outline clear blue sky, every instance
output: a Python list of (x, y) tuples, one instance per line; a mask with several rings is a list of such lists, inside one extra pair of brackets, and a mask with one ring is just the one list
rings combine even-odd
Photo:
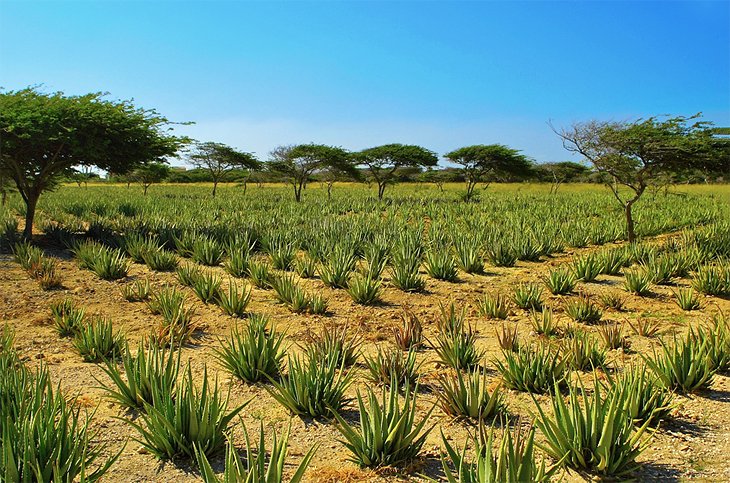
[(501, 142), (519, 149), (542, 162), (569, 158), (546, 123), (550, 119), (558, 125), (591, 118), (620, 120), (659, 114), (690, 114), (700, 111), (719, 125), (730, 125), (730, 1), (645, 2), (338, 2), (148, 1), (124, 2), (0, 1), (0, 86), (11, 90), (34, 84), (75, 94), (107, 90), (115, 98), (134, 98), (140, 106), (155, 108), (172, 120), (196, 122), (182, 131), (200, 140), (225, 142), (263, 157), (277, 144), (308, 142), (336, 144), (353, 150), (390, 142), (418, 143), (441, 153), (465, 144)]

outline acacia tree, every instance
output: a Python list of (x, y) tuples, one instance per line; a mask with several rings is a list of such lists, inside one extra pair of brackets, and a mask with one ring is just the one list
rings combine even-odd
[(255, 170), (260, 169), (260, 163), (252, 153), (242, 152), (238, 151), (231, 147), (224, 144), (212, 142), (203, 142), (201, 143), (196, 143), (187, 154), (189, 161), (197, 168), (205, 170), (209, 173), (213, 181), (213, 185), (212, 196), (215, 197), (218, 183), (230, 172), (235, 169)]
[(388, 144), (363, 150), (355, 156), (356, 163), (365, 167), (378, 185), (378, 199), (382, 199), (386, 185), (392, 181), (398, 169), (407, 167), (420, 168), (433, 167), (437, 165), (438, 159), (435, 153), (417, 145)]
[(475, 186), (482, 181), (491, 181), (494, 177), (506, 175), (521, 176), (529, 174), (532, 168), (531, 160), (516, 150), (500, 144), (492, 144), (490, 145), (475, 145), (463, 147), (450, 152), (444, 156), (452, 162), (460, 166), (467, 185), (465, 200), (472, 199)]
[(574, 181), (580, 177), (588, 174), (589, 168), (584, 165), (574, 162), (566, 161), (562, 162), (544, 163), (537, 166), (538, 175), (542, 174), (541, 181), (551, 181), (550, 193), (555, 195), (562, 183)]
[(615, 198), (624, 209), (628, 241), (633, 243), (636, 239), (633, 207), (649, 186), (665, 182), (672, 175), (697, 169), (713, 171), (721, 168), (722, 164), (727, 162), (713, 142), (711, 123), (699, 121), (699, 114), (691, 117), (681, 116), (661, 119), (654, 117), (628, 122), (604, 122), (594, 120), (575, 124), (569, 128), (559, 130), (553, 129), (562, 140), (565, 149), (581, 155), (592, 164), (598, 173), (602, 174)]
[(171, 134), (171, 123), (155, 111), (138, 108), (128, 101), (114, 101), (106, 99), (103, 93), (94, 93), (78, 96), (67, 96), (61, 92), (46, 94), (33, 87), (17, 91), (0, 92), (0, 170), (13, 180), (26, 206), (24, 237), (30, 239), (38, 199), (43, 192), (53, 189), (67, 170), (74, 166), (93, 166), (112, 172), (122, 174), (143, 164), (174, 155), (186, 140)]
[(168, 178), (170, 174), (170, 167), (166, 164), (158, 162), (154, 162), (142, 166), (136, 169), (132, 174), (132, 178), (140, 182), (143, 186), (143, 193), (146, 197), (149, 188), (152, 184), (159, 183)]
[(271, 158), (268, 163), (269, 169), (273, 172), (285, 178), (293, 187), (296, 202), (301, 201), (301, 193), (313, 174), (329, 172), (335, 173), (340, 172), (354, 174), (354, 167), (352, 163), (350, 154), (343, 148), (318, 144), (303, 144), (292, 146), (279, 146), (270, 153)]

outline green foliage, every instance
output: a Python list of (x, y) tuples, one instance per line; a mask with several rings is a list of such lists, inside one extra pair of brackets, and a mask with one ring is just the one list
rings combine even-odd
[(636, 425), (648, 424), (657, 425), (661, 419), (665, 419), (673, 408), (672, 403), (673, 393), (665, 388), (659, 380), (644, 367), (638, 366), (631, 366), (614, 378), (609, 379), (609, 385), (607, 389), (607, 398), (611, 398), (613, 392), (620, 393), (617, 399), (623, 401), (623, 408)]
[(651, 293), (650, 289), (651, 285), (652, 276), (646, 269), (638, 269), (634, 270), (626, 270), (624, 274), (625, 278), (624, 285), (625, 290), (630, 293), (641, 296), (646, 296)]
[(46, 257), (41, 249), (33, 246), (27, 242), (22, 243), (18, 243), (13, 247), (14, 259), (32, 278), (38, 281), (42, 289), (47, 290), (61, 287), (62, 283), (60, 277), (57, 272), (57, 263), (55, 259)]
[(503, 351), (504, 361), (498, 360), (494, 361), (507, 387), (511, 389), (532, 393), (545, 393), (555, 388), (565, 385), (567, 374), (567, 366), (565, 361), (557, 350), (553, 350), (545, 345), (540, 345), (539, 349), (521, 348), (516, 352)]
[(574, 321), (590, 324), (598, 323), (602, 317), (602, 312), (586, 295), (581, 295), (580, 297), (566, 300), (564, 306), (566, 314)]
[(85, 312), (83, 308), (77, 308), (73, 300), (65, 297), (62, 301), (52, 304), (50, 308), (52, 317), (56, 331), (62, 337), (73, 337), (78, 333), (83, 325), (85, 318)]
[(99, 317), (81, 326), (75, 334), (73, 341), (74, 346), (85, 362), (99, 362), (120, 357), (124, 349), (125, 336), (121, 333), (114, 333), (111, 319), (104, 319)]
[(239, 379), (248, 383), (254, 383), (278, 378), (282, 368), (282, 362), (285, 354), (282, 345), (285, 334), (277, 334), (269, 329), (269, 321), (267, 317), (256, 316), (242, 331), (234, 327), (229, 338), (221, 342), (221, 348), (215, 350), (219, 362), (226, 370)]
[(638, 335), (644, 337), (653, 337), (658, 334), (661, 328), (659, 320), (654, 320), (649, 318), (639, 317), (632, 323), (629, 319), (627, 322), (637, 336)]
[(123, 286), (121, 290), (124, 298), (130, 302), (136, 302), (145, 301), (149, 299), (151, 291), (151, 287), (149, 279), (142, 279), (134, 281), (134, 282)]
[(304, 256), (306, 257), (297, 258), (294, 264), (295, 270), (298, 275), (302, 278), (312, 278), (316, 275), (317, 267), (316, 260), (310, 257)]
[(177, 256), (172, 252), (165, 250), (161, 247), (157, 247), (156, 249), (150, 250), (143, 253), (142, 256), (145, 264), (147, 264), (150, 269), (154, 271), (168, 272), (176, 269), (179, 262)]
[(186, 372), (174, 388), (174, 393), (168, 392), (169, 387), (153, 386), (152, 397), (152, 404), (144, 402), (144, 410), (137, 421), (128, 421), (139, 433), (138, 441), (148, 451), (159, 459), (172, 460), (181, 457), (192, 459), (201, 454), (208, 456), (215, 455), (223, 449), (231, 420), (241, 411), (245, 404), (230, 411), (227, 410), (228, 396), (222, 396), (217, 380), (210, 386), (206, 369), (203, 374), (202, 385), (199, 390), (193, 383), (192, 371), (189, 364)]
[(153, 340), (159, 345), (181, 345), (187, 342), (192, 335), (198, 328), (193, 322), (194, 309), (185, 307), (185, 296), (175, 288), (169, 286), (153, 294), (147, 304), (153, 314), (158, 314), (162, 316), (162, 321), (154, 330), (152, 334)]
[(460, 269), (469, 274), (480, 274), (484, 273), (484, 266), (482, 242), (478, 237), (471, 235), (458, 233), (453, 239), (454, 247), (457, 257), (457, 262)]
[(379, 348), (374, 358), (365, 357), (365, 364), (369, 371), (369, 376), (371, 380), (377, 384), (382, 384), (387, 385), (394, 384), (398, 387), (408, 387), (415, 384), (418, 378), (418, 370), (421, 364), (417, 363), (415, 349), (410, 349), (405, 352), (395, 348), (384, 350)]
[(575, 275), (567, 268), (558, 268), (551, 271), (548, 276), (542, 278), (543, 281), (553, 295), (563, 295), (570, 294), (575, 287), (576, 283)]
[(480, 362), (484, 355), (484, 351), (477, 348), (476, 345), (477, 335), (473, 328), (462, 322), (446, 331), (443, 330), (438, 333), (435, 340), (434, 349), (442, 363), (457, 370), (468, 370), (477, 366)]
[(296, 256), (296, 247), (293, 242), (285, 240), (283, 237), (275, 237), (267, 241), (267, 250), (271, 258), (272, 266), (273, 268), (281, 270), (289, 270)]
[(362, 336), (358, 335), (353, 335), (351, 330), (348, 325), (343, 325), (339, 327), (333, 326), (323, 327), (318, 334), (310, 335), (308, 343), (304, 349), (310, 359), (315, 360), (325, 360), (334, 359), (337, 366), (349, 367), (356, 363), (361, 351), (362, 340)]
[[(245, 425), (242, 424), (246, 443), (246, 453), (245, 464), (241, 459), (235, 447), (229, 439), (228, 443), (222, 479), (216, 475), (205, 454), (200, 451), (196, 451), (196, 459), (204, 483), (232, 483), (236, 482), (259, 483), (283, 483), (285, 474), (284, 466), (287, 461), (290, 427), (279, 437), (274, 433), (270, 451), (267, 451), (264, 430), (262, 422), (259, 431), (258, 447), (254, 450)], [(308, 450), (288, 481), (294, 483), (300, 482), (316, 451), (317, 444)]]
[(249, 266), (251, 259), (251, 250), (246, 248), (238, 248), (234, 250), (229, 250), (229, 257), (224, 264), (225, 269), (232, 277), (241, 278), (249, 276)]
[(195, 285), (196, 281), (200, 279), (202, 275), (202, 270), (198, 267), (190, 263), (184, 265), (178, 266), (176, 273), (178, 280), (181, 284), (185, 286), (192, 287)]
[(599, 295), (600, 301), (604, 308), (620, 311), (624, 308), (625, 299), (620, 293), (614, 292), (605, 292)]
[(364, 271), (364, 275), (376, 280), (380, 278), (382, 273), (390, 259), (390, 254), (387, 247), (374, 242), (371, 242), (364, 247), (364, 257), (368, 267)]
[(455, 418), (467, 418), (473, 420), (492, 419), (505, 413), (506, 409), (505, 402), (505, 396), (502, 390), (502, 385), (497, 385), (491, 392), (487, 383), (486, 374), (475, 371), (465, 374), (460, 371), (455, 371), (450, 376), (440, 375), (438, 379), (441, 389), (437, 394), (439, 405), (446, 414)]
[(730, 295), (730, 266), (706, 265), (698, 268), (692, 279), (692, 285), (695, 290), (706, 295), (725, 297)]
[(154, 395), (167, 394), (174, 395), (180, 364), (180, 351), (167, 350), (153, 345), (147, 347), (144, 343), (140, 343), (134, 356), (125, 343), (121, 358), (121, 368), (114, 360), (106, 359), (105, 364), (102, 368), (117, 388), (104, 384), (104, 388), (112, 400), (127, 408), (144, 409), (145, 404), (150, 405), (154, 403)]
[(623, 331), (623, 325), (619, 324), (605, 324), (598, 327), (598, 332), (605, 348), (609, 350), (622, 349), (627, 349), (629, 346), (629, 342)]
[(329, 417), (334, 415), (346, 405), (348, 401), (344, 393), (351, 384), (354, 373), (343, 371), (344, 365), (338, 365), (336, 356), (320, 359), (309, 357), (303, 359), (290, 356), (287, 363), (288, 373), (282, 376), (280, 381), (272, 380), (273, 388), (265, 387), (271, 396), (295, 415), (314, 417)]
[(197, 297), (205, 304), (213, 303), (217, 303), (220, 298), (221, 290), (221, 281), (220, 277), (208, 271), (202, 273), (194, 280), (192, 288)]
[(382, 404), (371, 388), (367, 390), (368, 403), (367, 407), (359, 390), (357, 396), (360, 418), (360, 427), (356, 428), (347, 423), (339, 414), (333, 413), (338, 423), (337, 428), (343, 436), (342, 442), (352, 454), (349, 460), (362, 467), (399, 466), (413, 460), (419, 453), (432, 427), (425, 428), (433, 410), (433, 406), (418, 424), (415, 419), (417, 409), (416, 400), (417, 387), (412, 393), (406, 389), (403, 404), (401, 405), (396, 384), (392, 384), (390, 390), (382, 392)]
[(258, 288), (267, 289), (271, 288), (271, 285), (274, 277), (271, 273), (268, 264), (251, 261), (249, 265), (249, 274), (251, 282)]
[(539, 312), (533, 311), (531, 315), (531, 323), (534, 330), (538, 335), (543, 335), (547, 337), (550, 337), (558, 333), (558, 329), (554, 319), (552, 309), (545, 307)]
[(213, 239), (205, 237), (197, 237), (192, 245), (192, 257), (194, 261), (203, 265), (210, 266), (219, 266), (225, 257), (225, 252), (224, 248), (220, 243)]
[(701, 304), (698, 297), (694, 291), (690, 288), (686, 289), (680, 288), (677, 292), (674, 292), (675, 301), (679, 307), (683, 310), (688, 311), (697, 310), (701, 308)]
[(520, 282), (514, 289), (512, 300), (519, 308), (526, 310), (540, 310), (542, 307), (542, 288), (537, 283), (524, 283)]
[(393, 254), (391, 270), (391, 281), (395, 287), (406, 292), (421, 292), (425, 287), (425, 279), (419, 275), (420, 255), (412, 252), (407, 253), (403, 250)]
[[(472, 462), (467, 461), (467, 443), (460, 453), (449, 443), (446, 437), (442, 434), (442, 439), (447, 453), (441, 457), (444, 472), (449, 483), (485, 483), (524, 482), (547, 483), (558, 469), (558, 464), (547, 470), (543, 458), (538, 465), (534, 441), (535, 431), (533, 427), (525, 430), (517, 423), (513, 431), (505, 430), (502, 438), (497, 445), (497, 453), (495, 453), (494, 427), (487, 432), (485, 424), (481, 422), (478, 428), (478, 436), (471, 438), (475, 456)], [(446, 455), (456, 471), (454, 475), (445, 457)]]
[(615, 249), (605, 249), (596, 253), (596, 261), (600, 267), (600, 273), (607, 275), (619, 275), (623, 267), (627, 266), (629, 262), (625, 249)]
[(605, 367), (607, 363), (607, 357), (606, 350), (598, 347), (598, 344), (594, 338), (583, 332), (579, 332), (572, 337), (563, 342), (561, 351), (564, 359), (569, 367), (574, 370), (585, 371)]
[(675, 335), (671, 345), (661, 340), (661, 354), (656, 354), (651, 358), (643, 356), (647, 366), (653, 371), (665, 387), (682, 394), (691, 393), (707, 387), (712, 381), (716, 372), (713, 362), (710, 356), (710, 340), (701, 338), (690, 332), (687, 336), (679, 339)]
[(246, 314), (246, 310), (251, 299), (252, 288), (248, 286), (240, 289), (233, 280), (229, 280), (228, 290), (219, 289), (218, 293), (217, 302), (226, 314), (233, 317), (244, 317)]
[(426, 271), (430, 276), (436, 279), (451, 282), (457, 281), (458, 277), (458, 272), (455, 260), (451, 254), (445, 249), (436, 249), (426, 253), (424, 263)]
[[(576, 279), (585, 282), (594, 282), (598, 276), (602, 273), (605, 265), (602, 262), (596, 255), (590, 254), (575, 259), (572, 265), (572, 271)], [(610, 270), (613, 267), (609, 267)]]
[(349, 281), (348, 294), (352, 297), (353, 301), (361, 305), (375, 305), (380, 301), (381, 285), (380, 280), (371, 278), (371, 276), (356, 275)]
[(479, 312), (488, 318), (493, 319), (498, 319), (502, 320), (506, 319), (509, 313), (509, 298), (500, 292), (495, 293), (486, 293), (479, 303)]
[(552, 399), (552, 414), (548, 416), (535, 399), (538, 414), (534, 422), (546, 438), (546, 443), (537, 445), (550, 456), (567, 466), (576, 470), (593, 472), (601, 476), (620, 477), (627, 475), (639, 467), (635, 459), (650, 445), (648, 439), (641, 440), (647, 429), (648, 423), (636, 428), (630, 415), (626, 409), (628, 396), (626, 392), (618, 391), (611, 391), (603, 398), (601, 385), (597, 383), (590, 395), (583, 387), (569, 386), (568, 391), (568, 404), (559, 393), (559, 387), (555, 386), (556, 395)]
[(517, 260), (517, 253), (505, 243), (493, 242), (485, 252), (490, 263), (496, 267), (513, 267)]

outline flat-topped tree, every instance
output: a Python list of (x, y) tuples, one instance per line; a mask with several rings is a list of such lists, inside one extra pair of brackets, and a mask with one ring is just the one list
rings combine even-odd
[(141, 165), (174, 155), (187, 139), (171, 135), (171, 123), (155, 111), (135, 107), (130, 101), (107, 100), (102, 92), (76, 96), (67, 96), (61, 92), (46, 94), (35, 88), (21, 90), (0, 92), (0, 169), (13, 180), (26, 206), (24, 237), (30, 239), (38, 199), (43, 192), (53, 189), (67, 170), (75, 166), (93, 166), (114, 173), (123, 174)]
[(242, 152), (224, 144), (212, 142), (199, 142), (194, 144), (187, 154), (188, 159), (196, 168), (206, 170), (210, 175), (213, 182), (212, 196), (215, 197), (217, 190), (217, 185), (224, 179), (227, 174), (236, 169), (243, 169), (253, 171), (260, 169), (260, 163), (252, 153)]
[(270, 159), (268, 165), (271, 171), (285, 178), (293, 186), (296, 202), (301, 201), (302, 188), (309, 182), (311, 175), (319, 173), (347, 173), (353, 176), (357, 175), (350, 154), (345, 150), (339, 147), (317, 144), (302, 144), (291, 146), (279, 146), (270, 153)]
[(569, 128), (559, 130), (553, 129), (563, 142), (563, 146), (570, 152), (579, 154), (589, 161), (598, 172), (604, 175), (607, 185), (624, 210), (629, 243), (636, 240), (632, 208), (649, 186), (666, 183), (672, 175), (697, 170), (715, 172), (727, 164), (726, 156), (718, 148), (711, 123), (700, 121), (698, 116), (662, 118), (653, 117), (629, 122), (607, 122), (594, 120), (575, 124)]
[(365, 167), (369, 172), (378, 185), (378, 199), (382, 199), (386, 185), (392, 181), (398, 169), (406, 167), (426, 168), (437, 166), (438, 159), (435, 153), (417, 145), (388, 144), (363, 150), (356, 155), (356, 163)]
[(479, 182), (490, 181), (499, 176), (525, 176), (530, 174), (532, 169), (532, 162), (529, 158), (521, 154), (519, 150), (513, 149), (501, 144), (493, 144), (489, 145), (475, 145), (463, 147), (450, 152), (445, 155), (451, 162), (460, 166), (467, 185), (466, 198), (467, 202), (472, 198), (474, 189)]
[(143, 187), (143, 194), (146, 196), (149, 187), (153, 184), (162, 182), (169, 177), (171, 170), (167, 164), (158, 162), (154, 162), (139, 167), (133, 171), (132, 178), (140, 182)]

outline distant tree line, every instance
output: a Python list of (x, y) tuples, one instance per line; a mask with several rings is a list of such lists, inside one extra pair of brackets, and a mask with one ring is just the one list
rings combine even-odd
[[(246, 189), (248, 183), (285, 182), (291, 185), (296, 200), (301, 201), (303, 190), (312, 182), (325, 183), (329, 192), (336, 181), (365, 182), (377, 189), (378, 198), (382, 199), (388, 185), (399, 182), (433, 183), (441, 188), (446, 182), (463, 182), (466, 188), (464, 200), (472, 200), (478, 185), (488, 186), (490, 182), (535, 181), (550, 183), (554, 193), (562, 184), (583, 181), (606, 184), (625, 211), (629, 241), (634, 239), (632, 207), (646, 191), (676, 183), (727, 181), (730, 170), (730, 128), (717, 128), (698, 115), (641, 119), (629, 122), (588, 121), (561, 128), (553, 128), (568, 152), (580, 156), (584, 164), (571, 162), (537, 163), (517, 150), (501, 144), (463, 146), (442, 156), (454, 167), (440, 168), (437, 154), (421, 146), (389, 143), (352, 153), (340, 147), (317, 144), (283, 145), (276, 148), (265, 159), (220, 143), (196, 141), (172, 134), (173, 123), (153, 110), (136, 107), (129, 101), (109, 100), (103, 92), (70, 97), (61, 92), (45, 93), (33, 87), (16, 91), (0, 91), (0, 200), (4, 203), (9, 192), (17, 192), (25, 204), (24, 236), (30, 239), (38, 199), (42, 193), (53, 189), (65, 180), (83, 184), (98, 178), (97, 170), (106, 171), (111, 181), (142, 184), (145, 194), (151, 185), (161, 182), (213, 182), (212, 197), (220, 182), (239, 182)], [(169, 161), (182, 158), (195, 168), (190, 171), (169, 167)]]

